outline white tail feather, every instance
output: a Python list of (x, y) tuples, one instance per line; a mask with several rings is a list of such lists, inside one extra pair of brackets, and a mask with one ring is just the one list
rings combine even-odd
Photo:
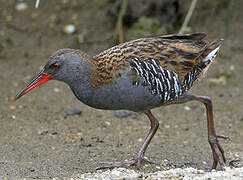
[(219, 50), (220, 46), (219, 46), (216, 48), (207, 55), (203, 60), (204, 63), (207, 64), (211, 62), (216, 56)]

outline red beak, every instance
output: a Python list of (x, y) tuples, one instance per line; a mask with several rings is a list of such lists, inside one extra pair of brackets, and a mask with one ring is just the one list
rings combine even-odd
[(18, 93), (15, 98), (15, 100), (19, 99), (19, 98), (27, 93), (34, 88), (50, 80), (51, 80), (50, 75), (43, 72), (45, 71), (43, 70), (34, 78), (20, 91)]

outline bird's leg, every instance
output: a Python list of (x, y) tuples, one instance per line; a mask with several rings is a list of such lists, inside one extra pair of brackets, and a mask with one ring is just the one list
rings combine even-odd
[(133, 159), (129, 161), (121, 162), (104, 162), (98, 163), (102, 165), (101, 166), (96, 168), (97, 169), (113, 168), (118, 167), (133, 166), (137, 166), (138, 168), (142, 165), (141, 164), (143, 161), (151, 163), (151, 162), (144, 158), (144, 155), (147, 148), (157, 130), (159, 126), (159, 122), (158, 121), (152, 114), (150, 110), (147, 110), (145, 113), (148, 117), (151, 123), (151, 127), (149, 133), (146, 138), (142, 146), (139, 151), (137, 156)]
[(214, 126), (213, 113), (213, 107), (211, 99), (209, 97), (201, 96), (194, 96), (196, 100), (204, 104), (206, 108), (207, 118), (208, 137), (209, 144), (210, 144), (213, 155), (213, 160), (214, 158), (212, 169), (216, 169), (218, 162), (219, 162), (221, 169), (223, 169), (225, 165), (226, 159), (224, 153), (224, 151), (218, 142), (217, 137), (224, 137), (216, 134)]
[(137, 160), (138, 160), (137, 164), (138, 168), (141, 164), (141, 160), (147, 161), (147, 162), (151, 163), (151, 162), (145, 159), (144, 160), (144, 155), (147, 148), (156, 132), (159, 126), (159, 122), (158, 121), (153, 115), (150, 110), (146, 111), (145, 113), (148, 117), (150, 121), (151, 125), (151, 128), (148, 135), (147, 136), (143, 144), (138, 153)]
[(208, 137), (208, 141), (210, 145), (213, 155), (213, 162), (212, 169), (216, 169), (218, 162), (219, 162), (221, 170), (222, 169), (223, 169), (225, 165), (226, 160), (223, 149), (218, 142), (218, 138), (228, 139), (228, 137), (226, 136), (221, 135), (217, 135), (215, 130), (213, 116), (213, 107), (212, 102), (210, 98), (205, 96), (201, 96), (189, 94), (185, 94), (187, 95), (182, 96), (182, 98), (179, 98), (177, 103), (182, 103), (194, 100), (198, 101), (204, 104), (206, 108), (207, 120)]

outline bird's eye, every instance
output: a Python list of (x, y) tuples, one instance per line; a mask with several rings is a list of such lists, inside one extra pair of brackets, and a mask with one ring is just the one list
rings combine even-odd
[(56, 69), (59, 68), (60, 64), (56, 63), (55, 63), (51, 65), (51, 67)]

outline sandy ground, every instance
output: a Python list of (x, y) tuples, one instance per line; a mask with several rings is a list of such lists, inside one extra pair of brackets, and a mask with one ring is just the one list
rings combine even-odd
[[(92, 55), (111, 46), (111, 42), (107, 41), (112, 31), (112, 27), (105, 15), (105, 2), (99, 0), (85, 1), (79, 1), (78, 5), (74, 7), (67, 5), (56, 5), (56, 0), (49, 3), (42, 3), (39, 9), (35, 10), (30, 2), (25, 11), (15, 11), (16, 1), (0, 0), (1, 15), (4, 19), (0, 21), (0, 84), (0, 178), (31, 178), (77, 177), (82, 174), (95, 172), (96, 163), (100, 161), (121, 161), (131, 158), (138, 150), (149, 129), (149, 120), (142, 114), (134, 114), (125, 118), (117, 118), (114, 111), (105, 111), (93, 109), (79, 102), (65, 84), (53, 81), (43, 85), (16, 102), (12, 101), (19, 89), (44, 65), (51, 53), (60, 48), (68, 47), (81, 49)], [(193, 31), (203, 31), (209, 34), (211, 38), (220, 37), (225, 39), (221, 52), (215, 63), (211, 66), (205, 79), (193, 88), (193, 92), (200, 95), (207, 95), (213, 98), (215, 123), (218, 134), (228, 135), (231, 140), (219, 140), (225, 151), (228, 166), (243, 167), (243, 112), (242, 80), (243, 74), (243, 50), (242, 46), (243, 38), (241, 30), (243, 29), (242, 14), (235, 16), (232, 21), (227, 19), (227, 8), (214, 18), (209, 16), (207, 20), (202, 20), (203, 25), (194, 27)], [(159, 171), (177, 168), (194, 168), (200, 170), (208, 171), (212, 164), (212, 156), (207, 137), (205, 109), (201, 104), (193, 102), (188, 104), (163, 107), (152, 110), (154, 114), (159, 120), (160, 127), (147, 151), (146, 156), (157, 164), (143, 166), (139, 172), (136, 168), (128, 168), (141, 174), (154, 173)], [(210, 85), (211, 79), (216, 78), (223, 72), (230, 76), (225, 84)], [(76, 23), (76, 32), (71, 35), (63, 35), (61, 30), (65, 24)], [(82, 115), (64, 116), (63, 111), (78, 109), (82, 110)], [(77, 40), (79, 36), (84, 36), (84, 43), (79, 44)], [(239, 3), (239, 14), (243, 6)]]

